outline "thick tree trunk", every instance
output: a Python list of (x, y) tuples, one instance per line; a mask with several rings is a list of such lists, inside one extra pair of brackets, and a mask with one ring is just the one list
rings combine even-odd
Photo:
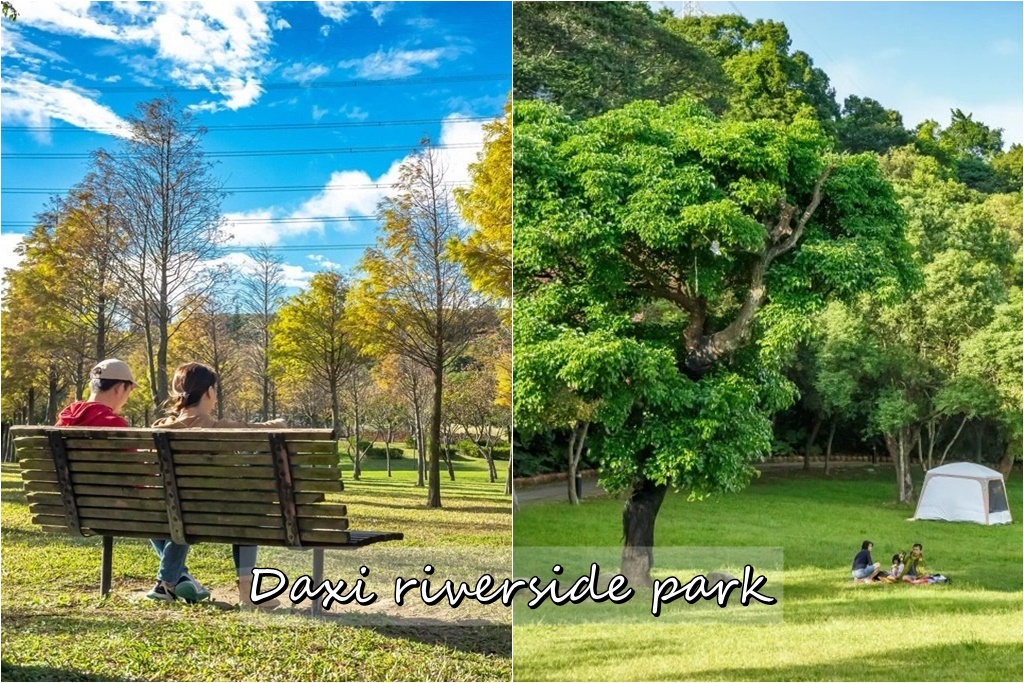
[(441, 428), (442, 416), (443, 380), (443, 364), (439, 358), (433, 373), (434, 379), (433, 401), (430, 428), (428, 493), (427, 508), (442, 508), (440, 486)]
[(635, 481), (623, 512), (623, 528), (625, 543), (623, 550), (621, 572), (633, 587), (649, 586), (652, 582), (651, 571), (653, 564), (654, 535), (656, 518), (667, 492), (667, 485), (654, 483), (642, 478)]
[(497, 479), (497, 474), (493, 456), (493, 442), (487, 446), (485, 450), (485, 459), (488, 467), (489, 483), (496, 483)]
[(810, 434), (805, 445), (803, 465), (803, 470), (810, 470), (810, 465), (811, 450), (813, 447), (822, 423), (822, 417), (819, 415), (815, 417), (815, 421)]

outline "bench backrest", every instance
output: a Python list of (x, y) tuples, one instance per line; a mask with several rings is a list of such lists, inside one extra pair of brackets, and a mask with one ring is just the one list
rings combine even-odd
[(78, 534), (170, 539), (180, 543), (215, 542), (250, 542), (255, 545), (302, 546), (348, 545), (346, 506), (324, 502), (325, 493), (342, 491), (336, 443), (331, 430), (282, 429), (273, 431), (236, 429), (165, 430), (140, 428), (106, 428), (17, 426), (12, 430), (32, 519), (46, 531)]

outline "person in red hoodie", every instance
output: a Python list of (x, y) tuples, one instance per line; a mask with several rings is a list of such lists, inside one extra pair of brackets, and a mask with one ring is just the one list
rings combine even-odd
[(119, 413), (124, 407), (136, 385), (128, 365), (119, 359), (113, 358), (101, 361), (90, 371), (90, 395), (87, 401), (75, 401), (60, 412), (56, 426), (61, 427), (72, 426), (129, 427), (128, 423)]

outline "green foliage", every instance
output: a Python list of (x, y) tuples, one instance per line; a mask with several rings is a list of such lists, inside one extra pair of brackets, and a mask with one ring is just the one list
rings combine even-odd
[(560, 104), (570, 116), (586, 118), (642, 98), (669, 103), (684, 94), (699, 99), (719, 111), (725, 106), (722, 94), (728, 86), (720, 65), (696, 46), (669, 31), (658, 22), (645, 2), (515, 2), (513, 16), (513, 97), (516, 102), (535, 98)]
[(748, 121), (756, 121), (765, 118), (788, 123), (804, 118), (817, 119), (825, 131), (832, 134), (840, 114), (833, 89), (825, 72), (814, 66), (810, 56), (801, 51), (790, 52), (791, 40), (787, 29), (782, 22), (758, 20), (751, 22), (738, 15), (709, 15), (678, 18), (665, 15), (662, 19), (667, 29), (701, 47), (720, 60), (731, 84), (728, 107), (728, 117)]
[(882, 154), (892, 148), (907, 145), (910, 141), (910, 133), (904, 128), (902, 118), (899, 112), (883, 108), (881, 104), (870, 98), (851, 95), (846, 98), (843, 106), (842, 117), (837, 126), (837, 139), (839, 148), (852, 153), (871, 151)]
[[(789, 126), (773, 121), (718, 121), (708, 110), (686, 100), (665, 107), (641, 101), (583, 122), (574, 122), (556, 107), (536, 102), (515, 104), (515, 213), (517, 288), (515, 412), (517, 428), (535, 430), (585, 421), (601, 423), (593, 443), (607, 487), (625, 489), (638, 477), (683, 488), (695, 496), (743, 487), (752, 472), (747, 464), (768, 452), (772, 441), (769, 415), (792, 401), (794, 391), (780, 371), (797, 338), (806, 332), (811, 314), (832, 297), (849, 299), (868, 288), (897, 293), (913, 278), (894, 194), (871, 156), (833, 156), (819, 124), (803, 118)], [(812, 203), (817, 207), (800, 224), (789, 224), (783, 215), (802, 216)], [(750, 279), (763, 266), (763, 283)]]

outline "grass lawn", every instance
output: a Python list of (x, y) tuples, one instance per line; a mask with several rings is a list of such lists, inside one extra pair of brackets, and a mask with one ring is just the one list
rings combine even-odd
[[(2, 679), (13, 680), (510, 680), (511, 676), (511, 627), (507, 625), (374, 625), (355, 627), (288, 613), (251, 613), (204, 604), (154, 603), (141, 596), (152, 586), (158, 563), (146, 541), (125, 538), (114, 541), (113, 591), (105, 601), (98, 596), (100, 540), (43, 534), (32, 526), (16, 465), (4, 465), (0, 474), (2, 538)], [(427, 510), (425, 489), (415, 487), (414, 460), (393, 461), (394, 477), (386, 478), (381, 460), (365, 460), (362, 481), (352, 481), (350, 464), (345, 466), (345, 492), (335, 497), (348, 505), (352, 528), (403, 531), (401, 546), (431, 548), (469, 547), (507, 549), (511, 544), (511, 500), (503, 495), (504, 482), (489, 484), (484, 460), (455, 460), (457, 482), (442, 473), (443, 510)], [(191, 550), (188, 569), (213, 590), (215, 598), (237, 602), (230, 546), (200, 543)], [(285, 555), (309, 563), (309, 554), (279, 549), (260, 549), (261, 566)], [(353, 552), (373, 568), (373, 546)], [(328, 551), (328, 579), (354, 578), (331, 576)]]
[[(696, 503), (670, 493), (658, 517), (656, 536), (658, 546), (782, 546), (785, 565), (783, 623), (774, 625), (679, 624), (651, 625), (515, 625), (515, 680), (1022, 680), (1022, 487), (1019, 469), (1006, 481), (1014, 524), (999, 527), (933, 522), (907, 522), (914, 509), (894, 503), (895, 478), (891, 469), (845, 468), (828, 477), (796, 471), (766, 473), (742, 493)], [(560, 502), (524, 506), (515, 516), (515, 553), (528, 546), (618, 546), (621, 542), (621, 501), (607, 498), (586, 500), (577, 509)], [(887, 567), (892, 554), (919, 541), (924, 547), (928, 570), (950, 576), (952, 585), (853, 585), (850, 580), (850, 564), (863, 539), (875, 542), (874, 559)]]

